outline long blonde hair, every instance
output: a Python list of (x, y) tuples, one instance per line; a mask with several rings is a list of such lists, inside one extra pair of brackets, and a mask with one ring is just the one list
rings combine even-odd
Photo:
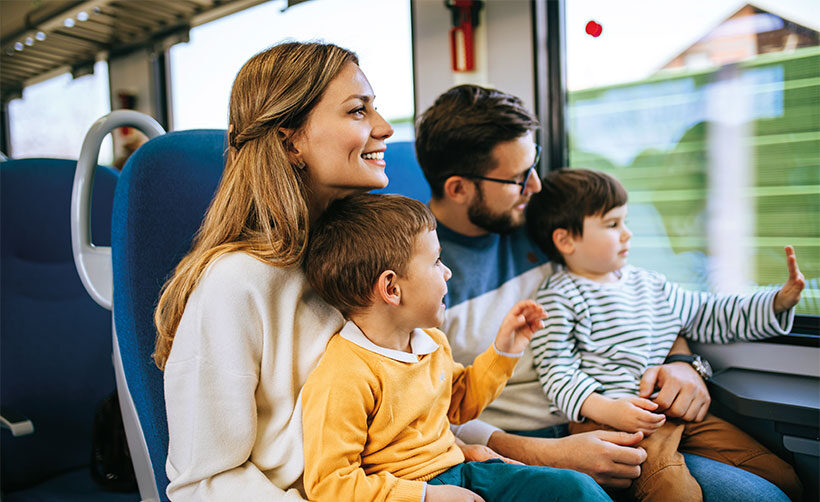
[(242, 251), (273, 265), (288, 266), (301, 261), (306, 248), (309, 218), (306, 188), (300, 166), (292, 165), (288, 153), (291, 147), (283, 129), (298, 131), (306, 122), (311, 111), (321, 98), (328, 85), (348, 63), (359, 64), (355, 53), (331, 44), (290, 42), (277, 45), (252, 57), (240, 70), (233, 84), (230, 101), (228, 140), (229, 149), (222, 179), (193, 242), (192, 249), (181, 261), (163, 287), (154, 316), (158, 334), (153, 359), (159, 368), (164, 369), (176, 331), (190, 295), (210, 263), (228, 252)]

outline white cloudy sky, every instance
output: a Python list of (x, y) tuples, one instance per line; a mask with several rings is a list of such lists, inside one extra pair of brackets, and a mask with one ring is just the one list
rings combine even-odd
[[(741, 0), (689, 0), (681, 1), (637, 0), (567, 0), (566, 16), (567, 52), (567, 76), (569, 89), (579, 89), (641, 79), (646, 77), (662, 66), (748, 2)], [(752, 4), (788, 19), (820, 31), (820, 8), (817, 0), (753, 0)], [(594, 38), (585, 33), (585, 24), (593, 19), (604, 27), (601, 36)]]

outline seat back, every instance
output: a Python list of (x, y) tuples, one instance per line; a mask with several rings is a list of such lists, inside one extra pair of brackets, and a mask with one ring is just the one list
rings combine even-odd
[(140, 434), (145, 443), (159, 496), (164, 499), (168, 480), (165, 473), (168, 439), (162, 372), (155, 366), (151, 356), (154, 350), (156, 334), (153, 315), (161, 288), (178, 263), (188, 251), (218, 184), (223, 170), (226, 135), (224, 130), (192, 130), (165, 134), (152, 139), (135, 152), (125, 165), (115, 192), (112, 234), (113, 310), (117, 341), (127, 388), (138, 418), (139, 431), (129, 431), (129, 446), (135, 434)]
[(388, 186), (382, 189), (372, 191), (376, 193), (391, 193), (403, 195), (427, 203), (431, 197), (431, 191), (422, 171), (416, 159), (415, 149), (413, 141), (388, 142), (384, 157), (386, 164), (386, 173), (389, 179)]
[[(92, 427), (97, 406), (115, 387), (111, 359), (111, 314), (88, 297), (75, 268), (71, 247), (70, 201), (76, 161), (32, 158), (0, 162), (0, 345), (0, 405), (28, 417), (34, 425), (34, 434), (15, 437), (7, 430), (2, 431), (0, 475), (4, 492), (36, 484), (63, 471), (88, 465), (91, 459)], [(92, 198), (91, 219), (92, 238), (95, 244), (109, 245), (113, 195), (118, 173), (112, 169), (97, 166)]]
[[(156, 334), (153, 316), (160, 289), (184, 255), (189, 251), (195, 233), (213, 196), (223, 171), (226, 136), (224, 130), (193, 130), (169, 133), (152, 139), (135, 152), (126, 164), (116, 189), (112, 230), (113, 307), (117, 341), (128, 391), (138, 418), (138, 431), (129, 431), (129, 438), (138, 433), (144, 441), (159, 496), (163, 499), (168, 482), (165, 472), (168, 444), (168, 433), (165, 408), (162, 372), (155, 367), (152, 358)], [(379, 192), (399, 193), (425, 201), (429, 199), (430, 191), (415, 158), (412, 142), (389, 143), (385, 156), (390, 185)]]

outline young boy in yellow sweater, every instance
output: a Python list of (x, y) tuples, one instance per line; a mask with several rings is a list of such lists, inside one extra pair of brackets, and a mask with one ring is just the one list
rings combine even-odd
[(435, 328), (444, 320), (446, 284), (452, 273), (440, 260), (435, 218), (423, 203), (395, 195), (358, 194), (333, 202), (312, 228), (304, 267), (309, 281), (318, 294), (344, 314), (348, 322), (329, 342), (325, 353), (302, 389), (305, 464), (304, 484), (309, 500), (324, 501), (493, 501), (610, 500), (604, 491), (587, 475), (568, 470), (511, 464), (496, 460), (466, 463), (448, 423), (462, 423), (474, 418), (500, 393), (535, 330), (539, 329), (545, 312), (532, 301), (521, 301), (505, 316), (493, 345), (466, 368), (454, 362), (445, 334)]

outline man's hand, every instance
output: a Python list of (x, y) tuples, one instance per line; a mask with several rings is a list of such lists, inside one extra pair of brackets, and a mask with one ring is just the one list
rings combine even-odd
[(602, 486), (616, 488), (627, 488), (640, 474), (640, 465), (646, 458), (646, 452), (640, 447), (635, 447), (643, 438), (643, 434), (600, 430), (572, 435), (567, 437), (554, 439), (525, 437), (503, 432), (496, 432), (491, 435), (488, 446), (502, 454), (530, 465), (539, 465), (576, 470), (590, 475)]
[(427, 484), (425, 500), (428, 502), (485, 502), (483, 498), (471, 491), (467, 489), (453, 485), (435, 485)]
[(798, 303), (806, 283), (803, 275), (800, 271), (798, 267), (794, 250), (792, 246), (786, 246), (785, 249), (789, 278), (783, 287), (779, 290), (774, 299), (773, 306), (774, 313), (777, 314), (790, 309)]
[(658, 406), (657, 412), (663, 412), (667, 417), (680, 418), (686, 421), (702, 421), (708, 411), (711, 400), (705, 383), (699, 374), (688, 363), (678, 362), (651, 367), (645, 371), (640, 383), (639, 396), (645, 398), (649, 398), (656, 387), (661, 389), (654, 401)]

